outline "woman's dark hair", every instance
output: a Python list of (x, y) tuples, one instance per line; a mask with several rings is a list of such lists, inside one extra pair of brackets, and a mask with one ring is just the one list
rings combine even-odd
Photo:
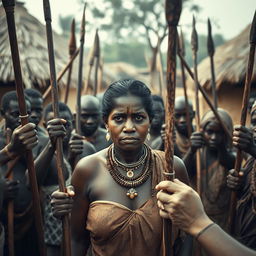
[(114, 101), (116, 98), (128, 95), (132, 95), (141, 98), (142, 103), (150, 119), (151, 120), (153, 116), (152, 105), (152, 101), (151, 92), (149, 88), (142, 82), (137, 80), (129, 79), (123, 79), (125, 80), (120, 80), (115, 82), (110, 85), (106, 91), (103, 96), (102, 105), (102, 112), (104, 121), (106, 122), (110, 113), (113, 109), (115, 106)]

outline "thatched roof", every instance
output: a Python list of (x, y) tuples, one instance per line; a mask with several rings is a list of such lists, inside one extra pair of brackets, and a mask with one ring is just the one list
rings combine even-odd
[[(17, 2), (15, 10), (15, 15), (17, 35), (19, 47), (21, 65), (22, 69), (24, 86), (28, 88), (36, 84), (39, 88), (43, 88), (46, 86), (49, 79), (49, 71), (48, 56), (45, 26), (34, 17), (28, 13), (26, 9), (23, 5), (23, 3)], [(2, 6), (0, 6), (0, 79), (0, 83), (8, 83), (14, 80), (14, 74), (12, 64), (7, 27), (5, 12)], [(55, 56), (56, 68), (57, 72), (61, 70), (61, 67), (68, 61), (67, 40), (55, 33), (54, 32)]]
[[(232, 39), (228, 41), (224, 44), (216, 48), (214, 59), (215, 64), (216, 84), (218, 90), (224, 84), (243, 84), (245, 77), (249, 52), (249, 39), (250, 25), (248, 25), (239, 35)], [(199, 81), (206, 89), (210, 89), (211, 84), (211, 80), (210, 61), (208, 56), (200, 63), (198, 67)], [(254, 65), (254, 74), (253, 81), (256, 82), (256, 65)]]

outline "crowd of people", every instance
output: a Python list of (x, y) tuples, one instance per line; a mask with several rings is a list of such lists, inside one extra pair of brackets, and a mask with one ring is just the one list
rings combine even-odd
[[(184, 97), (176, 97), (174, 111), (175, 131), (172, 135), (175, 155), (174, 159), (175, 181), (164, 181), (165, 161), (164, 145), (166, 136), (171, 136), (165, 133), (165, 102), (159, 95), (152, 95), (148, 87), (142, 82), (130, 78), (112, 83), (105, 92), (102, 99), (87, 94), (81, 97), (81, 134), (77, 134), (74, 121), (75, 115), (66, 104), (59, 102), (59, 118), (54, 118), (53, 108), (51, 104), (44, 106), (41, 93), (34, 89), (25, 89), (26, 103), (30, 121), (26, 126), (21, 126), (19, 115), (18, 100), (15, 91), (7, 92), (1, 99), (1, 114), (4, 121), (0, 131), (0, 161), (1, 165), (0, 194), (0, 211), (1, 215), (0, 236), (0, 254), (8, 256), (8, 222), (7, 205), (12, 201), (14, 205), (14, 243), (15, 255), (39, 256), (31, 193), (25, 156), (26, 149), (32, 149), (41, 201), (44, 229), (44, 239), (48, 256), (57, 256), (63, 254), (61, 217), (68, 215), (71, 221), (71, 239), (72, 255), (116, 256), (145, 255), (152, 256), (163, 255), (168, 248), (163, 233), (164, 219), (172, 220), (172, 239), (169, 245), (175, 255), (196, 255), (199, 250), (202, 255), (255, 255), (256, 245), (256, 146), (255, 141), (256, 115), (256, 103), (250, 109), (251, 127), (233, 126), (232, 119), (228, 112), (220, 108), (216, 111), (232, 136), (232, 141), (212, 111), (206, 111), (201, 120), (200, 132), (195, 132), (193, 121), (196, 113), (190, 100), (187, 105)], [(67, 188), (67, 192), (59, 192), (56, 156), (56, 141), (60, 136), (63, 142), (63, 174)], [(235, 220), (235, 233), (230, 236), (228, 223), (231, 190), (237, 191), (238, 199)], [(237, 147), (243, 151), (244, 166), (237, 176), (234, 171)], [(196, 152), (200, 152), (201, 167), (200, 196), (195, 192), (198, 184), (196, 158)], [(7, 138), (8, 129), (12, 132), (11, 138)]]

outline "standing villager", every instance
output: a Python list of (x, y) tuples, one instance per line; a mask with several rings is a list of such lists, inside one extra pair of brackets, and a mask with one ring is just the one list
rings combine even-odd
[[(111, 146), (91, 156), (83, 158), (77, 165), (72, 177), (72, 183), (75, 191), (74, 202), (71, 215), (72, 237), (72, 253), (77, 256), (85, 255), (91, 240), (92, 250), (95, 256), (114, 256), (122, 254), (123, 256), (134, 255), (163, 255), (164, 250), (163, 237), (163, 223), (158, 211), (154, 188), (164, 177), (165, 156), (163, 152), (151, 149), (144, 144), (152, 118), (152, 103), (150, 91), (142, 82), (128, 79), (115, 82), (105, 92), (103, 99), (103, 117), (113, 143)], [(55, 191), (52, 196), (52, 201), (55, 214), (60, 216), (70, 212), (70, 200), (68, 194)], [(184, 165), (179, 158), (174, 157), (174, 167), (177, 177), (187, 183), (188, 179)], [(175, 255), (177, 255), (179, 231), (174, 228), (172, 234), (172, 242), (171, 247), (176, 249)]]
[[(14, 199), (14, 232), (15, 238), (14, 249), (16, 253), (15, 255), (39, 255), (37, 240), (37, 238), (35, 235), (36, 230), (35, 227), (35, 221), (33, 213), (32, 204), (32, 195), (31, 188), (27, 184), (26, 169), (27, 171), (27, 162), (24, 156), (20, 157), (18, 161), (15, 160), (16, 156), (8, 151), (16, 163), (12, 168), (13, 172), (13, 179), (14, 181), (13, 186), (15, 185), (18, 189), (17, 194), (11, 197)], [(18, 100), (15, 90), (7, 93), (2, 97), (1, 104), (1, 114), (5, 121), (5, 126), (14, 132), (17, 127), (20, 127), (21, 121), (19, 117), (19, 111)], [(0, 149), (6, 148), (6, 138), (5, 131), (1, 129), (0, 134)], [(7, 172), (7, 166), (2, 164), (1, 169), (2, 174)], [(31, 131), (31, 137), (32, 142), (37, 142), (37, 138), (33, 138), (36, 133)], [(27, 109), (28, 113), (31, 111), (30, 106), (30, 102), (26, 100)], [(7, 218), (6, 214), (3, 214), (2, 219), (4, 223), (7, 223)], [(4, 255), (8, 255), (8, 249), (6, 245)], [(19, 150), (18, 144), (15, 150)], [(33, 124), (33, 129), (35, 129), (35, 125)], [(26, 140), (30, 140), (29, 136)], [(38, 151), (33, 153), (38, 154)]]
[(162, 126), (164, 123), (165, 114), (164, 103), (162, 97), (157, 95), (152, 95), (153, 105), (153, 117), (152, 119), (150, 128), (149, 135), (147, 138), (146, 143), (153, 149), (155, 149), (164, 150), (162, 149), (163, 145), (163, 141), (161, 137), (161, 132)]
[(234, 127), (233, 138), (233, 145), (241, 150), (242, 150), (250, 155), (241, 171), (237, 176), (234, 171), (235, 170), (231, 170), (227, 178), (227, 183), (228, 187), (237, 192), (238, 199), (237, 203), (236, 212), (235, 222), (234, 235), (240, 242), (249, 247), (256, 250), (256, 231), (255, 227), (256, 219), (256, 155), (256, 145), (255, 141), (256, 137), (255, 131), (256, 127), (256, 102), (251, 109), (251, 126), (252, 127), (248, 128), (244, 126), (238, 125)]
[(81, 97), (81, 135), (83, 135), (88, 142), (92, 143), (96, 150), (97, 151), (99, 151), (107, 147), (111, 144), (110, 138), (106, 130), (102, 128), (101, 127), (102, 116), (101, 111), (101, 105), (99, 100), (97, 97), (89, 95), (85, 95)]
[[(228, 170), (234, 166), (235, 156), (232, 150), (232, 142), (225, 134), (220, 124), (215, 117), (214, 113), (211, 111), (206, 112), (201, 120), (201, 128), (202, 132), (194, 132), (191, 137), (191, 145), (189, 150), (183, 159), (186, 166), (191, 177), (195, 176), (195, 171), (193, 167), (195, 163), (195, 154), (197, 150), (201, 149), (202, 180), (201, 179), (202, 188), (202, 192), (201, 196), (207, 215), (223, 228), (227, 230), (227, 224), (228, 212), (230, 197), (230, 191), (227, 187), (226, 182), (226, 178), (228, 174)], [(231, 132), (233, 128), (232, 119), (226, 111), (222, 109), (218, 109), (218, 112), (222, 120)], [(195, 180), (191, 182), (195, 184)]]
[(55, 153), (56, 147), (56, 141), (58, 137), (63, 137), (64, 161), (64, 165), (63, 174), (65, 179), (66, 185), (70, 184), (72, 171), (75, 164), (74, 161), (77, 156), (80, 158), (96, 152), (93, 146), (87, 142), (83, 142), (83, 138), (76, 134), (71, 134), (73, 127), (73, 116), (68, 106), (61, 102), (59, 104), (59, 118), (54, 119), (54, 115), (51, 103), (47, 105), (44, 110), (44, 124), (48, 132), (50, 140), (46, 146), (40, 149), (41, 153), (35, 161), (35, 165), (37, 173), (37, 179), (43, 193), (45, 239), (45, 243), (47, 248), (47, 255), (49, 256), (60, 255), (61, 251), (62, 233), (62, 225), (61, 221), (56, 219), (52, 215), (50, 203), (50, 196), (58, 187), (58, 177), (56, 171), (56, 157)]
[(185, 97), (181, 96), (182, 97), (177, 97), (175, 100), (174, 119), (176, 131), (176, 144), (180, 152), (182, 157), (185, 155), (190, 147), (190, 137), (188, 132), (188, 124), (191, 128), (192, 126), (192, 131), (193, 131), (193, 127), (192, 123), (195, 116), (195, 111), (193, 110), (193, 106), (190, 100), (189, 102), (188, 100), (189, 124), (187, 123), (187, 119), (186, 117), (187, 113), (187, 109)]

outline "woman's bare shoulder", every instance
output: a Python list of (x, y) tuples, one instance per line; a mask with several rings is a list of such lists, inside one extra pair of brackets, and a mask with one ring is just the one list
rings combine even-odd
[(95, 171), (98, 167), (100, 163), (106, 163), (106, 159), (107, 149), (104, 149), (100, 151), (88, 156), (84, 157), (81, 159), (80, 159), (75, 168), (72, 176), (72, 180), (75, 179), (88, 179)]

